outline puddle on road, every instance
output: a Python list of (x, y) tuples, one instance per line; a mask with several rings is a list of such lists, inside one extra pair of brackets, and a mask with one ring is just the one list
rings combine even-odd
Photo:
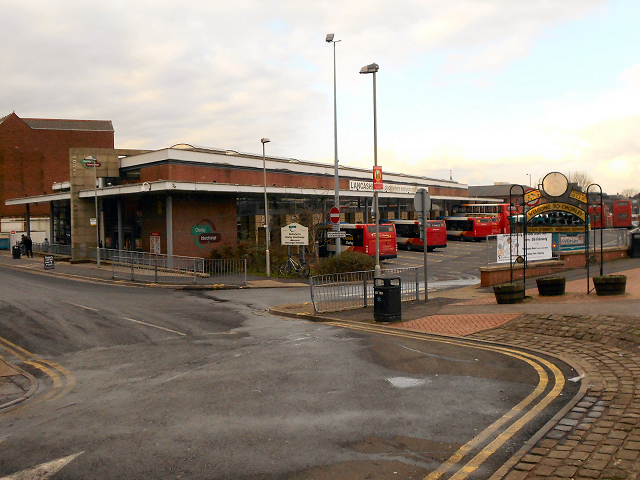
[(429, 380), (418, 379), (406, 377), (393, 377), (386, 379), (390, 384), (396, 388), (410, 388), (419, 386), (432, 382)]

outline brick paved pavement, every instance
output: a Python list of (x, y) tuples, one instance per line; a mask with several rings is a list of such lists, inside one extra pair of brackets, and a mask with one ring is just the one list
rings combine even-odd
[(391, 326), (396, 328), (429, 332), (438, 334), (462, 336), (499, 326), (518, 316), (518, 314), (462, 314), (440, 315), (433, 315), (392, 325)]
[(527, 445), (493, 477), (508, 480), (539, 479), (636, 479), (640, 478), (640, 318), (617, 318), (599, 315), (587, 316), (528, 315), (524, 314), (499, 328), (474, 334), (466, 338), (502, 343), (517, 347), (534, 349), (554, 355), (580, 367), (585, 373), (586, 394), (556, 425), (534, 444)]

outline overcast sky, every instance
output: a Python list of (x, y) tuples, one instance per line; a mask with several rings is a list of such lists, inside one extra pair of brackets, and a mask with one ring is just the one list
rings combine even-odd
[(326, 33), (336, 34), (338, 137), (340, 163), (369, 169), (373, 164), (373, 75), (359, 75), (360, 67), (374, 62), (381, 66), (377, 78), (378, 162), (386, 172), (412, 173), (475, 185), (509, 182), (534, 184), (548, 172), (584, 171), (609, 194), (640, 187), (640, 3), (636, 0), (435, 0), (374, 1), (354, 0), (304, 2), (299, 0), (67, 1), (0, 0), (0, 64), (0, 117), (15, 111), (20, 117), (112, 120), (115, 130), (116, 148), (160, 149), (180, 142), (261, 154), (261, 137), (270, 137), (267, 154), (332, 163), (334, 156), (333, 94), (333, 45), (325, 42)]

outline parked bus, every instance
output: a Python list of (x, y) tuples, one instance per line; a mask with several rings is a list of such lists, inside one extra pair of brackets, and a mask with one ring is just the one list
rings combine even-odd
[(632, 204), (630, 200), (626, 199), (627, 200), (616, 200), (613, 202), (612, 213), (612, 224), (613, 228), (632, 228)]
[(513, 206), (505, 203), (503, 204), (468, 204), (458, 205), (453, 207), (453, 216), (457, 216), (469, 218), (472, 217), (489, 217), (497, 219), (498, 221), (499, 234), (508, 234), (510, 230), (510, 217), (515, 214), (522, 213), (519, 206)]
[(613, 220), (608, 208), (607, 205), (604, 205), (604, 214), (603, 216), (601, 205), (597, 204), (598, 205), (591, 205), (588, 207), (588, 211), (591, 229), (612, 228)]
[(498, 219), (489, 217), (459, 217), (455, 216), (445, 218), (447, 238), (458, 239), (462, 241), (468, 240), (479, 241), (486, 239), (487, 236), (501, 233)]
[[(340, 223), (340, 230), (346, 233), (345, 237), (341, 239), (341, 252), (350, 251), (354, 251), (364, 253), (372, 257), (376, 255), (376, 228), (375, 224), (356, 224)], [(397, 257), (397, 252), (396, 231), (394, 225), (389, 223), (384, 223), (379, 225), (380, 238), (379, 236), (380, 259), (388, 259)], [(322, 224), (318, 226), (318, 235), (319, 257), (326, 257), (335, 253), (335, 238), (331, 238), (331, 233), (333, 224)]]
[[(604, 211), (604, 228), (633, 228), (632, 204), (629, 199), (617, 199), (619, 200), (603, 199)], [(602, 228), (602, 217), (600, 204), (589, 205), (588, 210), (592, 228), (597, 229)]]
[[(417, 220), (398, 220), (394, 219), (387, 221), (395, 225), (398, 249), (403, 248), (407, 250), (424, 250), (424, 245), (421, 236), (421, 226)], [(445, 248), (447, 245), (447, 234), (444, 220), (427, 220), (427, 251), (432, 251), (436, 248)]]

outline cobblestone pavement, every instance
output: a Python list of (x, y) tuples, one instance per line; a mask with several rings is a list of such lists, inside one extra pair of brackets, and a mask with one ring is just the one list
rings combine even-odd
[(579, 367), (585, 374), (583, 389), (586, 395), (540, 439), (527, 445), (493, 476), (507, 480), (540, 479), (640, 479), (640, 318), (617, 318), (598, 315), (590, 316), (528, 315), (524, 314), (499, 328), (474, 334), (466, 337), (549, 353)]

